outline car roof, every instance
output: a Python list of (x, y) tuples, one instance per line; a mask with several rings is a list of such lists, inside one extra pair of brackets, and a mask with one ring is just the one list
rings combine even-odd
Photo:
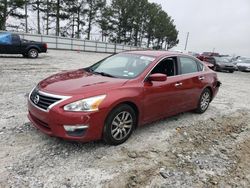
[(156, 57), (165, 56), (180, 55), (185, 55), (187, 54), (178, 53), (180, 52), (175, 52), (160, 50), (137, 50), (133, 51), (129, 51), (121, 52), (122, 53), (133, 54), (140, 55), (151, 56)]

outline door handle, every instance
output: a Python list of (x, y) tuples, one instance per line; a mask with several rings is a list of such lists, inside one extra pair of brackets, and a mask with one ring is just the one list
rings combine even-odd
[(200, 80), (204, 80), (206, 78), (203, 76), (199, 76), (198, 79)]
[(182, 84), (183, 83), (179, 82), (175, 84), (175, 88), (176, 87), (182, 86)]

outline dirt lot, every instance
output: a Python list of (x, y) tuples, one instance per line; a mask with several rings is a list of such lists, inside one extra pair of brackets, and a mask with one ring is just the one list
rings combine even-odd
[(26, 116), (27, 112), (26, 102), (29, 91), (35, 86), (38, 81), (53, 73), (68, 69), (74, 69), (84, 67), (108, 55), (107, 54), (81, 53), (66, 51), (51, 51), (47, 54), (41, 55), (39, 59), (33, 60), (10, 56), (0, 56), (0, 181), (0, 187), (108, 187), (238, 187), (249, 187), (250, 183), (250, 79), (250, 73), (236, 72), (232, 74), (228, 73), (217, 73), (223, 84), (217, 96), (205, 114), (199, 115), (189, 112), (156, 122), (137, 130), (127, 142), (119, 146), (109, 146), (100, 141), (86, 144), (63, 141), (63, 140), (49, 137), (41, 133), (30, 124)]

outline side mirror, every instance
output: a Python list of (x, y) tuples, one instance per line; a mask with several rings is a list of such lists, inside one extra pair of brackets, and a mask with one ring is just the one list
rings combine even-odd
[(155, 74), (151, 74), (148, 78), (149, 81), (166, 81), (167, 79), (167, 75), (160, 73), (153, 73)]

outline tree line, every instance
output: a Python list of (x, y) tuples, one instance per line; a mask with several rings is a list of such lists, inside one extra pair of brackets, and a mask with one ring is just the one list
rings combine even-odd
[[(63, 36), (75, 38), (84, 38), (90, 40), (94, 30), (99, 32), (102, 41), (107, 41), (132, 45), (137, 46), (145, 46), (150, 47), (155, 46), (159, 48), (164, 48), (169, 49), (178, 44), (178, 32), (174, 23), (174, 21), (162, 8), (159, 4), (147, 2), (149, 0), (109, 0), (107, 3), (107, 0), (42, 0), (0, 0), (0, 30), (12, 29), (20, 29), (28, 33), (34, 31), (39, 34), (53, 34), (57, 36)], [(20, 24), (14, 25), (7, 21), (16, 18), (20, 20)], [(34, 15), (36, 20), (34, 23)]]

